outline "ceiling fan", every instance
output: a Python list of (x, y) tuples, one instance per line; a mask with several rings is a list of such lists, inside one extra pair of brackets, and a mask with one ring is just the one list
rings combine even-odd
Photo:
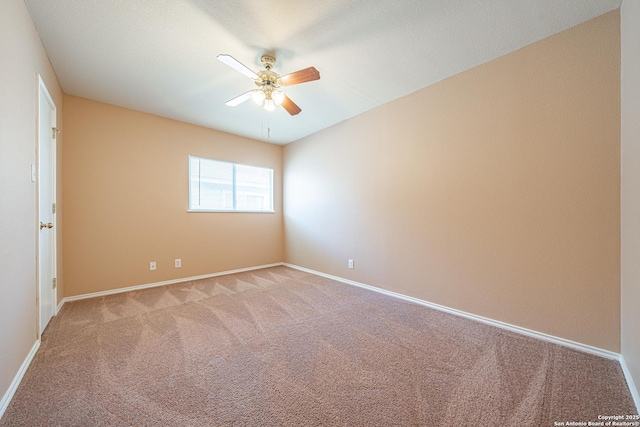
[(231, 56), (226, 54), (219, 54), (217, 59), (239, 72), (253, 80), (257, 88), (244, 93), (224, 103), (229, 106), (236, 106), (244, 102), (250, 98), (257, 104), (262, 106), (266, 111), (272, 111), (278, 106), (282, 106), (291, 116), (296, 115), (301, 112), (301, 108), (285, 95), (282, 89), (284, 87), (316, 80), (320, 79), (320, 74), (314, 67), (310, 67), (288, 74), (281, 76), (277, 73), (271, 70), (276, 61), (274, 56), (266, 54), (261, 56), (261, 62), (265, 69), (256, 73)]

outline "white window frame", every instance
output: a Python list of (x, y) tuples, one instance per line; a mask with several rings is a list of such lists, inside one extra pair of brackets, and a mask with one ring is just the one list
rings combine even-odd
[[(239, 163), (193, 155), (189, 155), (188, 180), (188, 212), (209, 212), (228, 213), (232, 212), (243, 213), (275, 213), (274, 208), (274, 187), (273, 183), (274, 179), (274, 170), (268, 167)], [(191, 189), (192, 163), (192, 159), (207, 160), (232, 165), (233, 169), (232, 177), (233, 181), (232, 187), (233, 209), (208, 209), (192, 208), (192, 193)], [(236, 185), (235, 179), (237, 174), (235, 172), (236, 166), (242, 166), (270, 170), (270, 198), (271, 204), (270, 209), (262, 210), (248, 210), (236, 209), (237, 202)]]

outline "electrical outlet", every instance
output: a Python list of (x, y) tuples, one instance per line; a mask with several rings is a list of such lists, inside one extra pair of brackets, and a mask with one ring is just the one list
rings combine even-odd
[(348, 268), (350, 269), (354, 269), (354, 261), (353, 259), (349, 259), (348, 262)]
[(175, 258), (174, 263), (175, 268), (181, 268), (181, 259), (176, 259)]
[(150, 264), (149, 268), (151, 271), (155, 271), (156, 269), (156, 262), (150, 262)]

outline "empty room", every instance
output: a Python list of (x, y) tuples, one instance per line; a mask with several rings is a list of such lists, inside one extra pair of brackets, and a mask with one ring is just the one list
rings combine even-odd
[(638, 0), (325, 1), (115, 0), (1, 0), (0, 5), (0, 407), (0, 426), (308, 426), (640, 426), (640, 7)]

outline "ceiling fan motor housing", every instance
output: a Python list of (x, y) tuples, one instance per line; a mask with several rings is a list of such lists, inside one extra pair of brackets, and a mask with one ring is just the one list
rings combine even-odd
[(268, 69), (257, 72), (259, 78), (255, 81), (257, 85), (265, 88), (267, 87), (278, 88), (283, 85), (278, 74)]

